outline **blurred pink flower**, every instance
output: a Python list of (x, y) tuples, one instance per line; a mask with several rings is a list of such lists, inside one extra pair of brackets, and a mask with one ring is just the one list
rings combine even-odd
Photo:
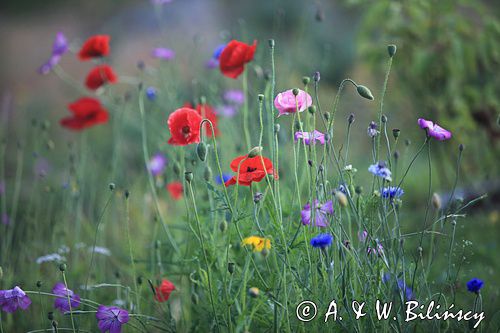
[(171, 60), (175, 58), (175, 51), (171, 50), (172, 49), (165, 48), (159, 47), (161, 48), (156, 48), (152, 50), (151, 55), (152, 57), (163, 60)]
[(418, 120), (418, 124), (421, 128), (426, 130), (428, 135), (440, 141), (442, 141), (447, 140), (451, 138), (452, 134), (451, 132), (428, 120), (422, 119), (424, 118), (419, 118)]
[(296, 111), (301, 112), (305, 111), (308, 107), (312, 105), (312, 98), (309, 94), (302, 90), (298, 89), (298, 93), (296, 97), (291, 89), (280, 93), (275, 97), (274, 104), (278, 110), (280, 116), (290, 114), (296, 113)]

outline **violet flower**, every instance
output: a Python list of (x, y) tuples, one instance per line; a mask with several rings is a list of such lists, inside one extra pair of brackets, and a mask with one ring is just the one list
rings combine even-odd
[(358, 238), (361, 242), (365, 242), (368, 236), (368, 232), (365, 230), (358, 232)]
[(17, 286), (12, 289), (6, 290), (0, 290), (0, 306), (2, 310), (8, 313), (13, 313), (19, 308), (25, 311), (30, 305), (32, 303), (31, 300), (22, 289)]
[(100, 305), (97, 311), (96, 316), (98, 323), (98, 327), (101, 332), (102, 333), (108, 332), (113, 333), (121, 333), (121, 326), (129, 321), (129, 315), (127, 311), (121, 308), (114, 306), (106, 306)]
[[(54, 302), (54, 308), (59, 310), (63, 313), (68, 312), (76, 308), (80, 305), (80, 296), (76, 294), (71, 290), (66, 288), (64, 283), (58, 282), (53, 286), (52, 293), (58, 296)], [(70, 300), (70, 304), (68, 301), (68, 295)], [(71, 303), (71, 308), (70, 306)]]
[(332, 244), (333, 238), (334, 237), (330, 234), (324, 233), (326, 234), (320, 234), (316, 236), (311, 239), (310, 244), (314, 247), (324, 249)]
[(162, 154), (161, 153), (157, 153), (152, 157), (148, 163), (148, 169), (151, 173), (153, 176), (157, 176), (163, 173), (168, 162), (167, 158)]
[(228, 103), (229, 103), (237, 105), (242, 105), (244, 102), (244, 95), (243, 91), (236, 89), (232, 89), (225, 91), (223, 95), (223, 99)]
[(404, 193), (403, 189), (402, 189), (398, 187), (390, 186), (392, 187), (385, 187), (381, 189), (381, 194), (383, 198), (388, 198), (392, 199), (401, 197)]
[(371, 121), (368, 127), (367, 132), (368, 136), (373, 138), (374, 137), (377, 135), (378, 135), (379, 131), (377, 130), (378, 126), (374, 121)]
[(235, 107), (231, 105), (223, 105), (215, 108), (215, 113), (220, 116), (228, 117), (228, 118), (232, 117), (236, 115), (237, 111), (236, 107)]
[(437, 124), (431, 121), (420, 118), (418, 119), (418, 124), (421, 128), (426, 130), (428, 135), (440, 141), (448, 140), (452, 137), (452, 133), (449, 131), (441, 127)]
[[(315, 200), (314, 204), (315, 210), (314, 215), (315, 213), (315, 220), (313, 225), (319, 227), (327, 227), (329, 223), (328, 222), (328, 215), (332, 215), (334, 212), (333, 204), (331, 200), (326, 202), (322, 205), (320, 205), (318, 200)], [(301, 220), (304, 225), (311, 225), (311, 217), (312, 213), (311, 204), (307, 203), (301, 212)]]
[(305, 141), (303, 142), (307, 145), (315, 144), (317, 140), (320, 144), (324, 145), (326, 140), (325, 139), (325, 134), (317, 130), (312, 131), (314, 132), (305, 132), (301, 131), (295, 132), (294, 138), (296, 143), (299, 139), (301, 139)]
[(298, 89), (299, 92), (297, 96), (294, 95), (292, 89), (279, 93), (276, 97), (274, 101), (274, 105), (279, 112), (279, 116), (291, 114), (296, 113), (296, 111), (301, 112), (305, 111), (308, 107), (312, 105), (312, 98), (309, 94), (302, 90)]
[(381, 161), (380, 161), (376, 164), (371, 165), (368, 169), (368, 171), (375, 175), (380, 177), (388, 181), (392, 181), (391, 175), (392, 175), (391, 171), (385, 166), (385, 162)]
[(37, 70), (41, 74), (48, 74), (59, 62), (61, 58), (68, 50), (68, 43), (66, 38), (62, 32), (58, 32), (54, 41), (50, 58)]
[(175, 58), (175, 51), (172, 50), (167, 48), (163, 48), (159, 47), (161, 48), (156, 48), (152, 50), (151, 55), (154, 59), (155, 58), (162, 60), (171, 60)]

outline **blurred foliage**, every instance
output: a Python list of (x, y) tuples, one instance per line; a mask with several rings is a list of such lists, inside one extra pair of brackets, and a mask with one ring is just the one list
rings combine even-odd
[(498, 47), (500, 39), (500, 22), (493, 13), (495, 5), (476, 0), (459, 1), (453, 0), (424, 0), (408, 2), (388, 0), (369, 2), (354, 0), (347, 0), (348, 4), (362, 7), (364, 15), (360, 31), (359, 50), (362, 55), (378, 65), (387, 57), (379, 51), (381, 43), (394, 43), (398, 45), (397, 65), (392, 68), (398, 79), (397, 84), (411, 100), (418, 114), (440, 122), (443, 126), (450, 125), (461, 130), (460, 136), (463, 140), (477, 136), (478, 129), (485, 133), (484, 138), (496, 142), (500, 137), (500, 131), (496, 123), (500, 108), (500, 78), (497, 73), (500, 69), (500, 51)]

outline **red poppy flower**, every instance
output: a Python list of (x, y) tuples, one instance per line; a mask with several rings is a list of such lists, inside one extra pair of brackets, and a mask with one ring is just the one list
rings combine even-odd
[[(207, 119), (210, 120), (213, 125), (214, 129), (215, 136), (218, 136), (219, 134), (218, 126), (217, 125), (218, 119), (214, 110), (213, 107), (207, 104), (198, 104), (196, 107), (196, 111), (201, 115), (203, 119)], [(207, 123), (206, 122), (204, 126), (205, 128), (205, 134), (208, 138), (212, 136), (212, 132), (210, 126), (211, 125)], [(192, 108), (192, 104), (188, 102), (187, 101), (184, 105), (185, 107)]]
[(175, 182), (168, 183), (166, 187), (170, 194), (174, 200), (179, 200), (181, 197), (182, 199), (183, 191), (183, 187), (182, 183), (178, 181), (173, 181)]
[[(238, 181), (239, 185), (248, 186), (253, 182), (260, 182), (267, 174), (274, 175), (275, 179), (277, 176), (274, 172), (273, 166), (271, 160), (265, 157), (258, 156), (250, 158), (247, 158), (247, 155), (236, 157), (231, 163), (230, 166), (233, 171), (237, 173), (239, 167), (239, 176)], [(237, 180), (237, 175), (225, 182), (226, 187), (236, 184)]]
[(249, 62), (253, 60), (254, 55), (257, 44), (255, 40), (251, 46), (242, 42), (235, 40), (230, 41), (222, 52), (219, 59), (220, 69), (223, 75), (235, 79), (244, 71), (244, 65)]
[(200, 125), (202, 118), (196, 110), (187, 107), (183, 107), (171, 113), (168, 119), (168, 126), (172, 137), (168, 141), (169, 144), (174, 145), (181, 145), (181, 146), (200, 142)]
[(163, 279), (160, 285), (161, 286), (155, 287), (155, 299), (160, 302), (164, 302), (168, 300), (172, 291), (176, 290), (176, 288), (174, 284), (168, 280), (167, 279)]
[(73, 113), (73, 117), (67, 117), (60, 120), (61, 125), (68, 128), (72, 130), (80, 130), (99, 124), (108, 122), (109, 116), (107, 110), (103, 108), (99, 100), (89, 97), (83, 97), (72, 103), (68, 105), (69, 110)]
[(85, 83), (87, 87), (92, 90), (96, 90), (103, 85), (107, 83), (117, 83), (117, 77), (112, 68), (108, 65), (100, 65), (93, 68), (87, 75)]
[(93, 58), (101, 57), (109, 55), (110, 49), (109, 42), (111, 37), (108, 35), (96, 35), (87, 39), (81, 48), (78, 54), (79, 59), (83, 61), (89, 60)]

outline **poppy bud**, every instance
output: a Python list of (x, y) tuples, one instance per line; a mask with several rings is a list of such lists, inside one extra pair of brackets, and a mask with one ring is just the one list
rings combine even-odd
[(273, 39), (269, 39), (268, 42), (270, 48), (274, 48), (275, 46), (275, 40)]
[(334, 193), (336, 198), (338, 201), (340, 205), (340, 206), (345, 207), (347, 206), (348, 202), (346, 195), (343, 192), (339, 191), (335, 191)]
[(315, 105), (311, 105), (308, 109), (308, 112), (313, 115), (313, 113), (314, 115), (316, 111), (316, 107)]
[(396, 129), (396, 128), (392, 130), (393, 136), (396, 140), (399, 136), (400, 134), (400, 129)]
[(464, 146), (465, 145), (461, 144), (459, 146), (459, 150), (461, 153), (464, 149)]
[(382, 123), (386, 123), (387, 121), (387, 116), (386, 115), (382, 115), (381, 117), (381, 121)]
[(274, 127), (274, 133), (277, 134), (280, 130), (280, 126), (279, 124), (275, 124)]
[(265, 96), (263, 95), (265, 94), (258, 94), (258, 100), (262, 102), (263, 101)]
[(224, 219), (219, 225), (219, 230), (223, 233), (227, 230), (227, 226), (228, 226), (226, 221)]
[(251, 297), (256, 298), (259, 296), (260, 292), (260, 290), (259, 289), (255, 287), (252, 287), (248, 289), (248, 293)]
[(301, 130), (303, 123), (301, 121), (297, 120), (296, 120), (294, 125), (296, 130), (299, 131)]
[(248, 158), (252, 158), (257, 156), (262, 152), (263, 148), (264, 147), (258, 146), (256, 146), (250, 150), (248, 154)]
[(320, 80), (320, 72), (318, 71), (313, 74), (313, 79), (315, 82), (319, 82)]
[(197, 145), (196, 151), (198, 156), (201, 161), (205, 161), (206, 160), (207, 152), (207, 145), (203, 142), (199, 142)]
[(348, 118), (348, 123), (351, 124), (355, 121), (355, 117), (353, 113), (351, 113)]
[(324, 171), (324, 167), (321, 163), (318, 167), (319, 172), (323, 172)]
[(296, 96), (299, 94), (299, 89), (295, 88), (293, 88), (292, 91), (293, 95)]
[(440, 195), (436, 193), (433, 193), (432, 200), (432, 204), (434, 208), (438, 210), (442, 207), (442, 203)]
[(52, 150), (55, 148), (55, 144), (54, 141), (50, 140), (48, 140), (46, 144), (48, 149), (51, 150)]
[(253, 200), (255, 204), (259, 203), (262, 199), (264, 195), (260, 192), (256, 192), (253, 198)]
[(355, 187), (355, 193), (359, 195), (363, 192), (363, 187), (358, 185), (358, 186)]
[(313, 165), (313, 161), (309, 159), (308, 161), (308, 165), (312, 167)]
[(109, 186), (108, 184), (110, 191), (114, 191), (115, 187), (115, 184), (113, 183), (109, 183)]
[(362, 85), (358, 85), (356, 88), (359, 95), (369, 100), (374, 100), (374, 98), (371, 92), (367, 87)]
[(43, 284), (42, 281), (38, 280), (36, 283), (37, 288), (41, 288)]
[(181, 171), (181, 169), (180, 165), (177, 161), (175, 162), (174, 162), (173, 166), (173, 170), (176, 175), (179, 176), (179, 175)]
[(48, 312), (47, 316), (48, 320), (52, 321), (53, 319), (54, 321), (54, 315), (52, 311), (50, 312)]
[(142, 285), (143, 281), (143, 280), (142, 276), (138, 276), (136, 280), (136, 281), (138, 285)]
[(207, 165), (204, 170), (204, 180), (208, 182), (212, 180), (212, 171), (210, 167), (210, 166)]
[(116, 270), (115, 273), (115, 278), (119, 280), (121, 277), (120, 271)]
[(327, 121), (329, 121), (330, 117), (330, 114), (327, 112), (326, 111), (323, 115), (324, 119)]
[(66, 264), (63, 263), (59, 265), (59, 269), (62, 273), (63, 272), (65, 271), (67, 267)]
[(394, 159), (397, 159), (395, 160), (399, 159), (400, 155), (399, 151), (395, 151), (393, 155)]
[(396, 53), (397, 49), (397, 46), (393, 44), (389, 44), (387, 48), (389, 56), (392, 58)]
[(184, 175), (184, 177), (186, 181), (186, 182), (190, 183), (193, 179), (193, 173), (190, 171), (186, 171)]
[(310, 81), (310, 78), (306, 76), (305, 75), (302, 79), (302, 81), (304, 85), (308, 85)]
[(231, 274), (233, 274), (235, 270), (235, 263), (231, 262), (229, 262), (228, 265), (228, 272)]
[(128, 199), (130, 195), (130, 194), (129, 190), (125, 190), (125, 193), (124, 194), (126, 199)]
[(197, 293), (193, 292), (191, 296), (191, 301), (192, 299), (193, 304), (197, 305), (199, 302), (199, 297)]

